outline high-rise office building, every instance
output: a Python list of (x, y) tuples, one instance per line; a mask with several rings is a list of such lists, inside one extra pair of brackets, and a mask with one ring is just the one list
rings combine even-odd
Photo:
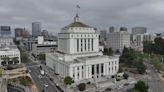
[(15, 37), (21, 37), (24, 29), (22, 28), (15, 28)]
[(130, 47), (130, 34), (127, 30), (127, 28), (123, 27), (122, 28), (121, 26), (120, 31), (116, 31), (114, 30), (109, 33), (107, 37), (107, 42), (106, 43), (108, 44), (106, 44), (108, 48), (112, 48), (114, 51), (119, 50), (121, 53), (124, 47)]
[(106, 41), (107, 37), (107, 31), (105, 30), (101, 30), (100, 33), (100, 41)]
[(37, 37), (37, 36), (41, 35), (41, 23), (39, 22), (33, 22), (32, 25), (32, 35), (33, 37)]
[(9, 26), (2, 26), (1, 25), (0, 30), (1, 37), (11, 37), (11, 27)]
[(109, 33), (115, 32), (119, 30), (115, 27), (113, 26), (112, 26), (110, 27), (109, 28)]
[(43, 30), (41, 33), (42, 36), (47, 37), (49, 36), (49, 34), (47, 30)]
[(132, 35), (139, 34), (143, 34), (147, 32), (147, 28), (145, 27), (136, 27), (132, 28)]
[(131, 47), (137, 50), (138, 51), (143, 51), (143, 41), (147, 41), (153, 38), (148, 39), (148, 37), (152, 37), (147, 35), (146, 36), (147, 28), (145, 27), (134, 27), (132, 28), (131, 41)]

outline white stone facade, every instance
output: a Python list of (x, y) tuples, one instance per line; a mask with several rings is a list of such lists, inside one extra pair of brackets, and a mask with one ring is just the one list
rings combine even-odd
[[(117, 56), (104, 56), (100, 50), (99, 52), (99, 41), (98, 39), (99, 35), (94, 29), (94, 28), (88, 26), (80, 22), (79, 23), (79, 19), (75, 19), (74, 23), (73, 23), (66, 27), (62, 29), (62, 30), (58, 35), (58, 51), (51, 53), (46, 54), (46, 62), (48, 66), (52, 68), (55, 72), (56, 73), (60, 75), (60, 76), (64, 78), (64, 77), (68, 76), (72, 77), (75, 81), (79, 81), (87, 79), (92, 79), (102, 77), (102, 76), (113, 75), (117, 73), (119, 68), (119, 57)], [(79, 18), (77, 15), (76, 18), (78, 17)]]
[(0, 37), (0, 66), (2, 66), (10, 64), (20, 64), (21, 62), (20, 56), (20, 52), (16, 45), (14, 44), (13, 39), (14, 38), (8, 37)]
[[(9, 46), (9, 47), (0, 48), (0, 66), (2, 66), (10, 64), (21, 64), (20, 52), (18, 48), (17, 47), (13, 47)], [(5, 61), (2, 59), (5, 58), (7, 57), (10, 59)], [(13, 57), (14, 58), (18, 59), (15, 61), (13, 61)]]

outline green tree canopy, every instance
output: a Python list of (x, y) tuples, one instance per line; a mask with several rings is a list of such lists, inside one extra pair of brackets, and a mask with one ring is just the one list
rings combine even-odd
[(80, 83), (78, 86), (78, 87), (80, 91), (84, 91), (86, 88), (86, 84), (84, 83)]
[(69, 76), (67, 76), (64, 78), (64, 82), (66, 85), (70, 85), (75, 82), (74, 81), (70, 76)]
[(159, 54), (164, 55), (164, 39), (160, 38), (155, 38), (154, 43), (152, 42), (143, 42), (144, 47), (144, 51), (143, 49), (144, 53), (149, 53), (150, 54), (154, 53), (155, 54)]
[(143, 63), (143, 55), (140, 53), (135, 51), (131, 48), (128, 48), (124, 47), (122, 54), (120, 57), (120, 63), (122, 63), (128, 67), (132, 67), (137, 68), (138, 72), (142, 74), (145, 72), (146, 68), (146, 67)]
[(2, 77), (3, 73), (3, 69), (1, 67), (0, 69), (0, 77)]
[(148, 92), (148, 88), (145, 83), (146, 82), (140, 81), (138, 81), (135, 85), (134, 89), (132, 90), (137, 90), (132, 92)]
[(46, 54), (39, 54), (38, 57), (39, 60), (41, 60), (45, 61), (46, 59)]
[(109, 55), (109, 56), (113, 55), (113, 51), (112, 48), (104, 48), (103, 54), (105, 55)]

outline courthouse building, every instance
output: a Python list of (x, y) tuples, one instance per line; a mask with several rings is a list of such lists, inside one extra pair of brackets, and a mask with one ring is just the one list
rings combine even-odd
[(76, 81), (79, 81), (87, 79), (92, 79), (99, 78), (103, 76), (107, 76), (114, 75), (118, 72), (119, 66), (119, 56), (107, 56), (103, 55), (101, 51), (99, 51), (99, 35), (94, 28), (85, 24), (81, 22), (80, 23), (79, 17), (77, 14), (74, 19), (74, 22), (63, 28), (62, 29), (60, 33), (58, 35), (58, 50), (52, 53), (47, 53), (46, 56), (46, 61), (47, 65), (55, 71), (55, 73), (60, 74), (58, 75), (64, 78), (64, 77), (69, 76), (73, 78), (75, 82)]

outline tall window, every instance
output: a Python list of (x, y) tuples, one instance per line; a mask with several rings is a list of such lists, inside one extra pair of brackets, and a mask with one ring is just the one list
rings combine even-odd
[(97, 74), (99, 74), (99, 64), (96, 65), (97, 70)]
[(101, 72), (103, 75), (103, 71), (104, 69), (103, 64), (101, 64)]
[(93, 50), (93, 38), (92, 40), (92, 52)]
[(92, 75), (94, 75), (94, 65), (92, 65)]
[(81, 39), (81, 53), (83, 50), (83, 39)]
[(77, 52), (79, 52), (79, 39), (77, 39)]
[(86, 38), (85, 40), (85, 52), (86, 50)]
[(90, 39), (88, 39), (88, 51), (90, 51)]

